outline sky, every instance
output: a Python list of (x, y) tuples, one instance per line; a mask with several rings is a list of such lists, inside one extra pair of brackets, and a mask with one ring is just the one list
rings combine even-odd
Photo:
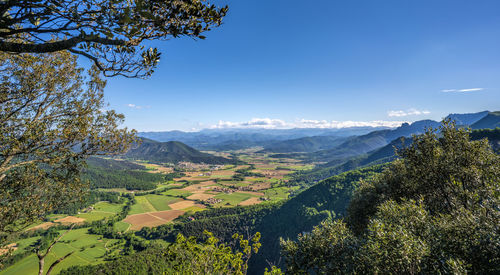
[(403, 121), (414, 121), (424, 119), (440, 120), (448, 114), (500, 110), (500, 1), (496, 0), (342, 0), (239, 0), (231, 1), (217, 0), (211, 2), (220, 5), (229, 5), (229, 11), (222, 26), (206, 33), (207, 40), (196, 40), (185, 38), (152, 43), (162, 52), (162, 59), (154, 74), (146, 80), (119, 77), (109, 78), (105, 93), (110, 108), (126, 115), (125, 126), (142, 131), (157, 131), (176, 130), (191, 131), (209, 128), (261, 127), (266, 128), (319, 127), (325, 128), (358, 125), (397, 125)]

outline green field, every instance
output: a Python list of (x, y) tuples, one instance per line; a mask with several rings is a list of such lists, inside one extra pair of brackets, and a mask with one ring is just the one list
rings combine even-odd
[(268, 189), (264, 191), (265, 195), (274, 201), (276, 200), (280, 200), (288, 198), (289, 194), (288, 192), (290, 189), (286, 187), (278, 187), (276, 188)]
[(119, 213), (122, 209), (124, 205), (125, 204), (114, 204), (107, 202), (99, 202), (94, 205), (94, 211), (98, 211), (112, 213)]
[(161, 193), (168, 196), (188, 196), (192, 194), (191, 192), (185, 190), (177, 189), (171, 189)]
[(238, 205), (239, 203), (252, 197), (252, 195), (244, 193), (240, 193), (234, 192), (236, 193), (228, 194), (220, 194), (215, 196), (215, 198), (221, 199), (224, 201), (215, 205), (217, 206), (226, 206), (229, 202), (229, 205), (234, 206)]
[(129, 229), (131, 225), (128, 223), (127, 223), (120, 221), (121, 222), (116, 222), (114, 225), (114, 229), (120, 232), (125, 232), (129, 230), (127, 229)]
[(190, 206), (192, 207), (189, 207), (185, 209), (183, 209), (183, 211), (188, 212), (194, 213), (197, 212), (206, 210), (207, 209), (195, 206)]
[(174, 202), (178, 199), (172, 197), (161, 195), (150, 194), (145, 196), (147, 199), (153, 206), (156, 210), (157, 211), (161, 211), (168, 210), (172, 209), (167, 205)]
[(161, 195), (151, 194), (141, 196), (135, 196), (136, 204), (132, 205), (131, 209), (129, 213), (130, 215), (151, 212), (170, 210), (168, 204), (172, 203), (177, 200), (177, 198)]
[[(106, 247), (111, 250), (107, 253), (117, 253), (116, 249), (112, 249), (113, 244), (120, 241), (106, 239), (96, 235), (87, 234), (87, 228), (73, 230), (64, 236), (59, 243), (56, 244), (45, 260), (46, 270), (56, 259), (74, 251), (74, 254), (70, 256), (56, 266), (53, 271), (53, 274), (56, 274), (63, 269), (76, 265), (98, 264), (103, 262), (106, 251)], [(15, 265), (8, 267), (4, 270), (0, 271), (0, 274), (38, 274), (38, 260), (34, 253), (17, 262)], [(32, 243), (39, 238), (36, 237), (19, 241), (20, 247), (15, 253), (21, 253), (27, 243)]]
[(85, 219), (87, 222), (91, 222), (100, 220), (104, 219), (109, 218), (115, 215), (115, 213), (108, 212), (92, 211), (88, 213), (82, 213), (74, 216), (76, 217)]

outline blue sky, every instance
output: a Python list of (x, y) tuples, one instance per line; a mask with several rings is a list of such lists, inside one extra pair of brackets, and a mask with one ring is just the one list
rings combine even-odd
[(229, 5), (230, 9), (223, 26), (206, 34), (207, 40), (197, 41), (185, 38), (153, 43), (162, 51), (162, 60), (154, 75), (147, 80), (119, 78), (108, 79), (106, 98), (112, 108), (126, 115), (126, 126), (140, 131), (189, 130), (213, 127), (234, 127), (257, 124), (269, 127), (336, 127), (354, 122), (391, 121), (413, 121), (423, 119), (440, 119), (448, 114), (500, 109), (500, 1), (426, 0), (413, 1), (407, 0), (318, 0), (314, 1), (282, 0), (251, 0), (223, 1), (212, 2)]

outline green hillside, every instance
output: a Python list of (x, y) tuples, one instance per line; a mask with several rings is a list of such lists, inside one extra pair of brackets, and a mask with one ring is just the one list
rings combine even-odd
[(315, 136), (311, 137), (307, 137), (296, 139), (275, 142), (265, 147), (261, 152), (278, 153), (301, 152), (313, 152), (321, 150), (325, 150), (333, 148), (337, 146), (346, 141), (347, 137), (327, 136)]
[(495, 111), (497, 112), (491, 112), (483, 118), (470, 126), (473, 129), (494, 129), (498, 127), (500, 127), (500, 111)]
[(164, 142), (159, 142), (143, 138), (141, 144), (133, 146), (123, 157), (161, 163), (176, 163), (185, 161), (186, 162), (213, 164), (226, 164), (235, 162), (233, 160), (215, 156), (207, 153), (203, 153), (183, 143), (174, 141)]
[(382, 147), (387, 145), (394, 140), (400, 137), (410, 137), (411, 135), (424, 133), (427, 128), (434, 128), (438, 127), (440, 123), (432, 120), (420, 120), (422, 121), (417, 121), (411, 124), (405, 123), (401, 126), (392, 130), (386, 130), (374, 131), (365, 135), (349, 138), (348, 140), (332, 149), (328, 150), (323, 150), (307, 154), (306, 159), (310, 161), (328, 162), (332, 165), (336, 165), (341, 164), (353, 157), (361, 155)]
[[(351, 170), (363, 167), (390, 162), (395, 159), (395, 149), (400, 149), (411, 144), (412, 142), (412, 138), (406, 138), (403, 140), (399, 137), (387, 145), (364, 154), (344, 160), (343, 162), (333, 161), (318, 167), (312, 170), (297, 172), (293, 177), (293, 181), (301, 183), (306, 185), (310, 185), (323, 179)], [(473, 130), (470, 134), (471, 140), (479, 140), (484, 138), (488, 138), (491, 147), (498, 152), (500, 151), (500, 128), (494, 129), (483, 129)]]

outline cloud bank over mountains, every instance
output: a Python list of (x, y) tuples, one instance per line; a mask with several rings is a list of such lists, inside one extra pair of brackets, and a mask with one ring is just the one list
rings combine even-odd
[(308, 128), (323, 128), (321, 129), (331, 128), (336, 129), (354, 127), (392, 127), (390, 128), (398, 127), (406, 121), (383, 121), (379, 120), (373, 121), (338, 121), (316, 120), (301, 119), (294, 122), (287, 122), (281, 119), (263, 118), (254, 118), (249, 121), (243, 122), (220, 121), (215, 125), (208, 127), (212, 129), (248, 128), (275, 129)]
[(406, 111), (400, 110), (393, 111), (395, 110), (393, 110), (388, 112), (388, 116), (391, 117), (402, 117), (416, 115), (425, 115), (430, 114), (430, 111), (424, 110), (418, 110), (414, 108), (412, 108)]

